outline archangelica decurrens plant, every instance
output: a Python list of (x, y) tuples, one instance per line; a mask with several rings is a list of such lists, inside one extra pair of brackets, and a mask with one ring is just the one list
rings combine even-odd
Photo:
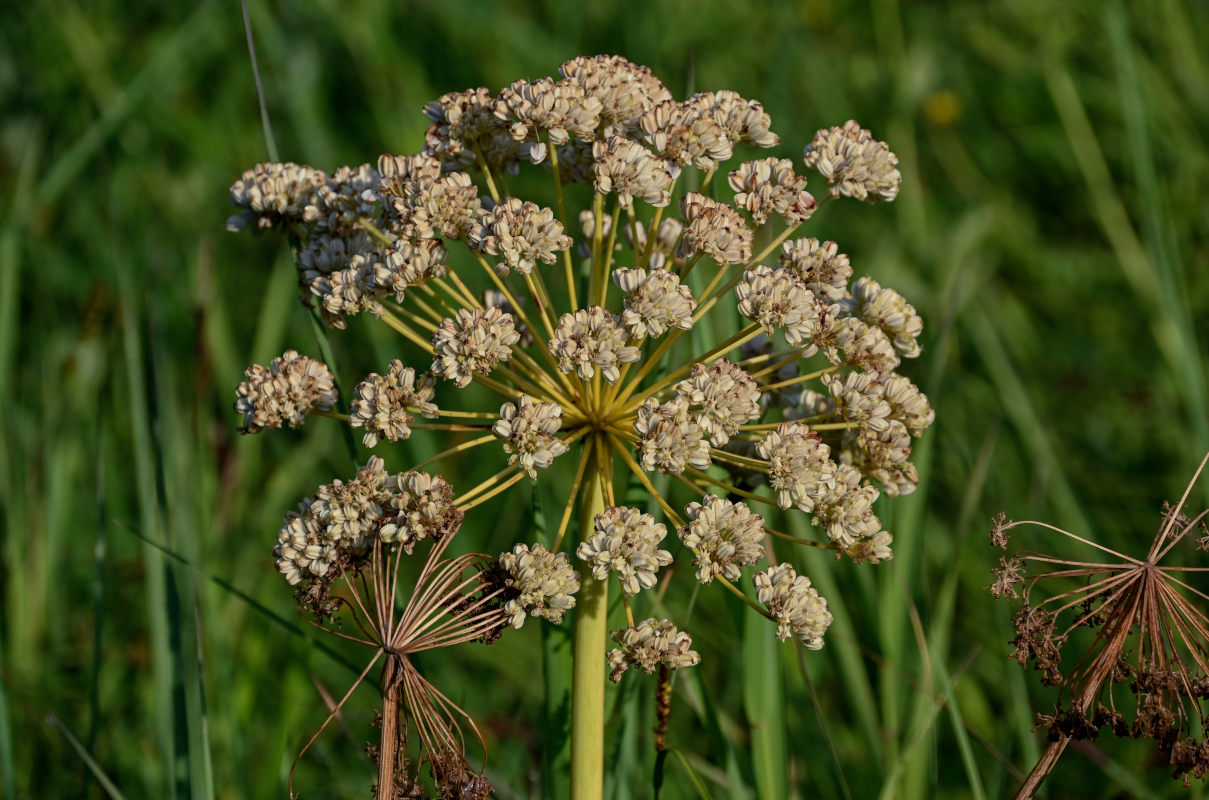
[[(698, 663), (690, 636), (667, 619), (639, 618), (648, 591), (677, 558), (692, 559), (699, 582), (719, 584), (777, 625), (777, 635), (817, 650), (832, 619), (826, 601), (792, 565), (773, 557), (772, 537), (873, 564), (891, 558), (891, 538), (872, 509), (878, 496), (910, 493), (919, 481), (909, 459), (913, 441), (934, 419), (925, 396), (895, 368), (918, 353), (922, 320), (898, 293), (854, 272), (834, 242), (793, 235), (828, 201), (844, 196), (871, 202), (894, 200), (901, 180), (894, 154), (854, 122), (819, 131), (805, 150), (805, 165), (826, 178), (826, 192), (814, 198), (788, 158), (749, 159), (727, 174), (728, 199), (715, 174), (736, 149), (779, 145), (762, 105), (730, 91), (704, 92), (679, 103), (650, 71), (615, 56), (567, 61), (558, 80), (519, 81), (495, 95), (482, 88), (446, 95), (424, 107), (431, 124), (422, 153), (326, 172), (291, 163), (261, 163), (233, 185), (231, 229), (282, 230), (294, 249), (303, 296), (332, 328), (366, 311), (402, 335), (398, 360), (357, 384), (346, 412), (339, 411), (334, 379), (325, 364), (292, 351), (248, 371), (236, 404), (248, 433), (321, 414), (360, 429), (366, 448), (408, 439), (415, 428), (448, 431), (449, 448), (405, 472), (391, 474), (377, 455), (351, 480), (323, 486), (287, 516), (277, 538), (276, 562), (314, 624), (371, 647), (384, 662), (378, 797), (422, 797), (420, 778), (407, 768), (406, 732), (415, 728), (431, 783), (441, 797), (484, 797), (491, 787), (467, 762), (460, 720), (474, 724), (410, 665), (409, 653), (495, 636), (533, 614), (556, 623), (575, 607), (571, 790), (576, 798), (600, 797), (604, 684), (632, 667), (660, 674), (664, 699), (668, 670)], [(548, 547), (523, 541), (501, 556), (442, 557), (465, 514), (557, 462), (567, 461), (571, 495)], [(508, 461), (499, 473), (456, 497), (446, 478), (421, 471), (481, 449)], [(510, 195), (506, 180), (528, 164), (549, 172), (553, 206)], [(808, 513), (820, 538), (806, 541), (769, 526), (783, 509)], [(606, 655), (606, 603), (615, 575), (629, 625), (610, 634), (617, 647)], [(418, 584), (400, 588), (397, 565), (418, 546), (430, 547)], [(617, 503), (631, 483), (650, 494), (663, 518)], [(766, 558), (749, 598), (735, 583)], [(359, 626), (361, 636), (333, 630), (328, 623), (342, 615)], [(661, 550), (670, 523), (684, 546)]]

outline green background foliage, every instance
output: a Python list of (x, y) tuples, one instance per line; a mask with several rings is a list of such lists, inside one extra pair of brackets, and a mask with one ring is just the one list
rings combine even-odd
[[(703, 663), (678, 677), (662, 797), (982, 798), (1009, 795), (1045, 743), (1031, 720), (1053, 697), (1009, 660), (1010, 610), (985, 594), (998, 553), (984, 543), (992, 513), (1051, 521), (1116, 548), (1140, 551), (1209, 446), (1206, 357), (1209, 322), (1209, 143), (1209, 22), (1203, 2), (750, 2), (731, 0), (596, 4), (562, 2), (280, 2), (250, 8), (269, 110), (281, 157), (328, 169), (422, 146), (424, 103), (447, 91), (542, 77), (576, 54), (617, 53), (651, 67), (677, 95), (728, 87), (764, 103), (783, 142), (777, 153), (795, 158), (817, 128), (856, 118), (899, 153), (905, 183), (896, 204), (820, 214), (809, 234), (837, 240), (856, 268), (903, 292), (925, 318), (924, 356), (903, 369), (931, 397), (938, 419), (917, 450), (921, 490), (881, 509), (896, 538), (896, 560), (875, 568), (832, 562), (819, 552), (793, 555), (830, 601), (836, 620), (822, 652), (797, 651), (719, 592), (702, 590), (693, 612)], [(239, 439), (231, 403), (244, 366), (292, 347), (317, 355), (314, 330), (297, 300), (289, 256), (281, 242), (224, 233), (228, 185), (267, 152), (237, 3), (30, 2), (0, 6), (0, 370), (10, 402), (0, 420), (3, 615), (0, 622), (0, 795), (7, 797), (283, 797), (292, 759), (355, 677), (360, 652), (321, 648), (300, 622), (269, 554), (281, 513), (320, 483), (352, 471), (334, 423)], [(501, 798), (538, 796), (549, 727), (543, 725), (541, 625), (536, 620), (492, 649), (467, 646), (419, 659), (427, 675), (482, 722)], [(1049, 781), (1049, 796), (1186, 796), (1145, 743), (1106, 739), (1069, 751)], [(297, 778), (307, 797), (366, 796), (372, 775), (362, 755), (374, 694), (364, 687), (304, 759)], [(652, 796), (651, 683), (633, 673), (610, 692), (609, 792), (616, 798)], [(346, 382), (385, 364), (393, 342), (360, 317), (332, 338), (337, 374)], [(467, 523), (476, 548), (502, 550), (535, 509), (525, 490), (494, 506), (500, 525)], [(418, 440), (383, 451), (396, 469), (433, 445)], [(537, 507), (562, 509), (552, 491)]]

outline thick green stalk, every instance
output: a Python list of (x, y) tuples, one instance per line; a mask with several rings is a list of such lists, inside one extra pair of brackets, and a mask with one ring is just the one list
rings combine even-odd
[[(572, 756), (571, 797), (575, 800), (600, 800), (603, 792), (603, 759), (605, 652), (607, 625), (607, 581), (595, 581), (589, 572), (583, 576), (576, 608), (572, 697)], [(595, 516), (604, 510), (604, 498), (596, 460), (604, 446), (595, 446), (592, 452), (581, 494), (580, 514), (581, 540), (590, 534)]]

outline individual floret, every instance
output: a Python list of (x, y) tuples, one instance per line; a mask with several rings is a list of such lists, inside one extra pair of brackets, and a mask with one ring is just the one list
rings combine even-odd
[(471, 247), (485, 253), (502, 257), (495, 267), (498, 274), (504, 278), (512, 269), (524, 275), (530, 275), (538, 260), (551, 265), (555, 262), (557, 252), (568, 249), (573, 243), (571, 237), (564, 234), (562, 224), (554, 218), (554, 211), (516, 198), (511, 198), (495, 207), (470, 229), (468, 240)]
[(417, 376), (413, 368), (403, 366), (401, 361), (397, 359), (391, 362), (387, 376), (372, 373), (355, 388), (349, 422), (353, 428), (364, 428), (363, 445), (373, 448), (382, 436), (391, 441), (406, 440), (411, 434), (410, 426), (415, 418), (408, 411), (415, 411), (425, 418), (434, 419), (439, 418), (439, 410), (433, 401), (435, 380), (429, 372)]
[(404, 198), (401, 231), (403, 236), (421, 239), (430, 239), (436, 237), (455, 239), (469, 234), (475, 224), (479, 222), (482, 212), (478, 191), (469, 175), (463, 172), (453, 172), (423, 186), (416, 195)]
[(910, 494), (916, 489), (919, 479), (916, 468), (909, 460), (912, 450), (912, 439), (904, 424), (900, 420), (890, 419), (885, 428), (879, 431), (870, 428), (846, 432), (843, 440), (842, 459), (857, 466), (863, 475), (880, 483), (888, 497)]
[(759, 386), (753, 377), (743, 369), (723, 358), (719, 358), (712, 365), (694, 364), (690, 377), (676, 384), (676, 392), (701, 411), (696, 421), (715, 447), (724, 446), (743, 424), (758, 419), (762, 413)]
[(457, 168), (476, 167), (481, 159), (491, 170), (506, 171), (515, 174), (520, 148), (510, 135), (505, 122), (495, 115), (496, 99), (485, 87), (465, 91), (448, 93), (424, 106), (424, 115), (432, 121), (425, 135), (424, 155), (431, 156)]
[(283, 163), (261, 163), (246, 172), (230, 187), (230, 197), (233, 204), (245, 211), (228, 219), (226, 224), (227, 230), (240, 231), (253, 222), (259, 230), (300, 223), (303, 211), (317, 187), (326, 183), (328, 175), (311, 167), (287, 162)]
[(734, 206), (747, 210), (758, 225), (763, 225), (772, 213), (780, 215), (787, 225), (796, 225), (808, 219), (813, 213), (816, 203), (812, 195), (805, 190), (807, 178), (795, 175), (791, 159), (769, 158), (742, 163), (738, 170), (730, 172), (728, 180), (730, 187), (735, 191)]
[(436, 375), (452, 381), (460, 388), (467, 386), (476, 374), (489, 374), (496, 363), (509, 361), (512, 356), (512, 346), (520, 340), (520, 334), (516, 331), (513, 316), (498, 308), (482, 308), (472, 310), (458, 309), (455, 319), (445, 318), (432, 336), (434, 359), (431, 371)]
[(698, 664), (700, 660), (699, 654), (691, 649), (692, 642), (690, 634), (678, 630), (669, 620), (649, 618), (635, 626), (611, 632), (611, 639), (622, 647), (609, 652), (610, 681), (618, 682), (625, 671), (631, 667), (638, 668), (651, 675), (660, 666), (674, 669)]
[(923, 323), (913, 307), (895, 290), (882, 287), (870, 277), (863, 277), (853, 284), (852, 293), (855, 313), (870, 325), (875, 325), (882, 329), (891, 340), (895, 349), (900, 356), (906, 358), (916, 358), (921, 352), (917, 339), (923, 328)]
[(906, 376), (892, 374), (884, 378), (885, 390), (885, 398), (891, 407), (890, 417), (902, 422), (913, 437), (918, 437), (934, 422), (935, 414), (927, 398)]
[(361, 551), (368, 546), (382, 518), (383, 487), (386, 477), (383, 459), (374, 455), (352, 481), (345, 482), (339, 479), (318, 488), (309, 512), (325, 527), (325, 535), (342, 549)]
[(325, 536), (324, 526), (308, 513), (305, 504), (302, 513), (288, 512), (285, 516), (284, 523), (279, 531), (274, 549), (276, 569), (283, 574), (290, 585), (296, 585), (305, 579), (325, 576), (338, 556), (338, 550), (334, 542)]
[(704, 92), (693, 96), (688, 102), (701, 107), (707, 108), (732, 141), (736, 143), (741, 142), (763, 148), (775, 147), (780, 141), (780, 136), (770, 131), (771, 119), (759, 101), (745, 99), (733, 90), (721, 90), (714, 92)]
[(550, 144), (557, 146), (566, 145), (572, 135), (581, 140), (594, 140), (603, 107), (599, 98), (587, 95), (581, 85), (569, 80), (555, 81), (548, 77), (532, 82), (519, 80), (500, 92), (495, 108), (495, 115), (509, 126), (508, 130), (513, 139), (528, 144), (528, 159), (534, 163), (541, 163), (547, 155), (546, 143), (538, 140), (538, 133), (544, 133)]
[(287, 350), (283, 355), (273, 360), (267, 368), (256, 363), (245, 370), (247, 380), (237, 387), (238, 398), (233, 408), (245, 417), (240, 433), (254, 433), (267, 428), (279, 428), (285, 421), (293, 428), (297, 428), (311, 411), (329, 411), (338, 399), (332, 374), (323, 362), (300, 355), (295, 350)]
[(503, 553), (499, 558), (499, 566), (506, 574), (505, 585), (514, 591), (504, 605), (511, 627), (522, 628), (527, 615), (544, 618), (556, 624), (560, 623), (565, 612), (575, 606), (574, 594), (580, 589), (580, 580), (565, 553), (552, 553), (539, 543), (531, 548), (524, 543), (515, 545), (511, 553)]
[(889, 374), (899, 366), (900, 359), (889, 338), (881, 328), (870, 325), (857, 317), (839, 317), (828, 312), (820, 326), (815, 340), (828, 360), (834, 365), (848, 365), (879, 374)]
[(810, 145), (804, 149), (805, 163), (810, 167), (819, 171), (832, 185), (831, 192), (834, 197), (846, 196), (869, 202), (892, 201), (897, 195), (902, 176), (896, 168), (898, 160), (885, 143), (873, 140), (871, 133), (850, 119), (844, 126), (820, 130)]
[(705, 496), (702, 503), (690, 503), (685, 509), (689, 524), (677, 531), (681, 541), (694, 552), (698, 581), (708, 585), (717, 576), (721, 575), (733, 581), (741, 578), (741, 568), (757, 563), (764, 555), (763, 542), (765, 536), (764, 517), (754, 513), (742, 502), (733, 502), (710, 494)]
[(417, 542), (426, 539), (440, 539), (451, 535), (459, 529), (464, 515), (455, 505), (453, 488), (443, 477), (412, 471), (387, 477), (383, 483), (387, 495), (382, 513), (383, 521), (379, 533), (383, 542), (399, 545), (409, 555)]
[(797, 575), (791, 564), (782, 563), (755, 574), (754, 579), (759, 601), (765, 605), (778, 623), (777, 637), (783, 641), (792, 635), (798, 638), (807, 649), (818, 650), (823, 646), (823, 636), (833, 620), (825, 601), (812, 586), (808, 577)]
[(562, 316), (548, 347), (549, 353), (557, 359), (561, 372), (568, 373), (574, 368), (582, 379), (590, 380), (598, 367), (607, 381), (616, 382), (620, 376), (618, 364), (636, 362), (642, 353), (638, 347), (626, 344), (627, 335), (618, 318), (597, 305)]
[[(351, 257), (346, 267), (310, 278), (308, 286), (311, 295), (319, 300), (321, 316), (326, 324), (337, 329), (344, 329), (346, 325), (345, 317), (367, 312), (379, 316), (381, 312), (380, 297), (385, 293), (375, 280), (375, 273), (382, 265), (380, 252), (375, 250), (357, 254)], [(304, 272), (304, 279), (310, 276)]]
[(788, 270), (761, 265), (744, 273), (744, 280), (735, 287), (740, 314), (762, 325), (769, 335), (782, 328), (787, 343), (792, 347), (802, 347), (804, 356), (810, 356), (817, 352), (817, 347), (812, 344), (827, 310), (810, 290)]
[(794, 505), (803, 511), (813, 511), (817, 501), (835, 485), (836, 465), (831, 459), (829, 446), (822, 441), (818, 434), (810, 431), (806, 424), (799, 422), (782, 422), (755, 446), (759, 455), (769, 463), (769, 483), (777, 493), (777, 503), (782, 510)]
[(531, 479), (536, 479), (536, 469), (549, 467), (553, 459), (567, 451), (568, 445), (556, 436), (561, 427), (562, 408), (555, 402), (535, 402), (526, 395), (521, 395), (517, 405), (506, 403), (502, 405), (500, 411), (501, 419), (494, 423), (492, 430), (493, 435), (504, 441), (504, 451), (510, 454), (509, 461), (510, 466), (519, 463)]
[(833, 373), (821, 379), (831, 395), (833, 408), (839, 412), (845, 421), (858, 423), (863, 427), (876, 431), (885, 430), (888, 425), (888, 419), (891, 412), (891, 405), (884, 399), (885, 388), (875, 374), (866, 372), (850, 372), (842, 377)]
[(302, 216), (303, 221), (318, 231), (337, 233), (355, 230), (361, 218), (373, 218), (381, 201), (378, 191), (380, 184), (380, 174), (369, 164), (363, 164), (357, 167), (341, 166), (322, 183), (316, 185), (315, 191), (304, 208)]
[(671, 553), (657, 548), (667, 533), (665, 525), (655, 522), (652, 516), (631, 508), (613, 506), (594, 517), (594, 533), (577, 547), (577, 556), (591, 565), (593, 575), (596, 580), (605, 580), (610, 572), (616, 572), (625, 595), (633, 596), (643, 589), (650, 589), (655, 583), (656, 570), (673, 562)]
[(682, 104), (669, 100), (657, 105), (638, 120), (638, 136), (664, 159), (682, 166), (693, 166), (705, 171), (714, 170), (719, 162), (729, 160), (732, 154), (733, 145), (726, 132), (714, 118), (710, 111), (693, 105), (692, 100)]
[(675, 174), (668, 162), (658, 158), (641, 145), (630, 140), (615, 136), (605, 141), (596, 141), (592, 147), (596, 191), (601, 194), (615, 193), (622, 208), (633, 211), (633, 198), (639, 197), (652, 206), (663, 207), (671, 203), (670, 187)]
[(698, 193), (690, 192), (681, 199), (680, 207), (684, 228), (676, 253), (677, 258), (685, 258), (699, 253), (707, 255), (720, 266), (746, 262), (751, 258), (753, 234), (737, 211), (730, 206)]
[(374, 283), (385, 292), (393, 293), (397, 302), (402, 302), (406, 290), (410, 287), (424, 283), (431, 279), (446, 277), (448, 252), (440, 239), (424, 239), (414, 243), (408, 240), (399, 240), (383, 252), (380, 263), (375, 264), (373, 274)]
[(649, 397), (639, 409), (634, 427), (640, 438), (638, 453), (643, 468), (648, 471), (655, 470), (665, 474), (682, 474), (688, 465), (702, 470), (710, 466), (709, 442), (702, 427), (690, 411), (690, 403), (684, 396), (678, 396), (667, 403), (660, 404), (657, 398)]
[(561, 65), (560, 74), (583, 89), (585, 95), (600, 102), (600, 120), (603, 136), (624, 135), (632, 132), (638, 120), (644, 113), (662, 102), (672, 99), (672, 95), (658, 78), (647, 67), (631, 63), (623, 57), (599, 55), (594, 57), (578, 57)]
[(696, 303), (688, 287), (681, 284), (678, 276), (672, 272), (658, 269), (648, 272), (643, 268), (631, 269), (618, 269), (613, 272), (613, 281), (626, 293), (625, 306), (621, 319), (631, 338), (638, 339), (662, 336), (670, 326), (688, 331), (692, 325), (692, 318)]
[(871, 508), (879, 495), (878, 488), (862, 483), (862, 473), (848, 463), (838, 465), (834, 481), (818, 499), (814, 509), (814, 525), (824, 528), (830, 540), (842, 548), (849, 548), (858, 541), (873, 536), (881, 530), (881, 523)]
[(849, 284), (853, 272), (848, 256), (839, 252), (836, 243), (831, 241), (821, 242), (815, 238), (799, 238), (783, 244), (779, 263), (798, 277), (806, 286), (825, 302), (835, 302), (847, 297)]

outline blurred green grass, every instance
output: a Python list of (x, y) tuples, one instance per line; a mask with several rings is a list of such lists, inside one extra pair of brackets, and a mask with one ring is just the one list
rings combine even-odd
[[(856, 267), (901, 290), (925, 317), (925, 355), (909, 374), (931, 397), (939, 418), (918, 452), (921, 491), (882, 510), (897, 539), (896, 561), (875, 569), (801, 558), (837, 615), (826, 649), (804, 655), (806, 682), (792, 647), (766, 649), (730, 602), (704, 591), (693, 615), (715, 623), (697, 633), (711, 657), (678, 681), (662, 797), (750, 797), (788, 785), (789, 796), (955, 798), (1008, 795), (1039, 749), (1030, 713), (1051, 699), (1008, 659), (1009, 614), (983, 591), (997, 557), (982, 540), (993, 512), (1049, 520), (1118, 548), (1140, 547), (1209, 446), (1205, 369), (1209, 322), (1209, 222), (1203, 195), (1209, 180), (1209, 21), (1200, 3), (1048, 2), (995, 3), (671, 2), (632, 7), (542, 2), (317, 3), (251, 5), (261, 68), (281, 157), (329, 168), (421, 146), (424, 103), (443, 92), (547, 75), (573, 55), (615, 52), (652, 67), (676, 94), (727, 87), (764, 102), (791, 158), (818, 127), (856, 118), (899, 153), (905, 186), (896, 205), (819, 215), (810, 234), (837, 240)], [(224, 234), (227, 185), (266, 154), (239, 10), (232, 4), (30, 2), (0, 8), (0, 177), (7, 203), (0, 229), (0, 370), (14, 399), (0, 424), (3, 620), (0, 629), (0, 793), (5, 797), (102, 797), (104, 784), (49, 717), (53, 714), (126, 797), (281, 797), (293, 757), (354, 676), (347, 668), (199, 573), (144, 543), (133, 530), (233, 585), (302, 630), (268, 556), (281, 513), (314, 485), (350, 471), (348, 454), (334, 425), (239, 440), (230, 404), (243, 367), (293, 346), (314, 353), (314, 333), (293, 295), (291, 268), (280, 244)], [(501, 797), (534, 797), (540, 782), (540, 632), (534, 624), (487, 652), (465, 647), (439, 664), (442, 688), (485, 723)], [(1083, 753), (1069, 751), (1050, 780), (1049, 796), (1186, 796), (1144, 744), (1101, 740)], [(361, 754), (373, 695), (365, 688), (302, 762), (298, 780), (310, 796), (363, 796), (370, 779)], [(359, 319), (331, 340), (344, 381), (385, 363), (393, 343)], [(653, 758), (643, 733), (616, 720), (619, 776), (640, 776), (614, 796), (648, 796)], [(650, 715), (646, 686), (617, 697), (618, 706)], [(526, 520), (530, 508), (518, 499), (499, 513)], [(780, 684), (782, 703), (755, 691)]]

